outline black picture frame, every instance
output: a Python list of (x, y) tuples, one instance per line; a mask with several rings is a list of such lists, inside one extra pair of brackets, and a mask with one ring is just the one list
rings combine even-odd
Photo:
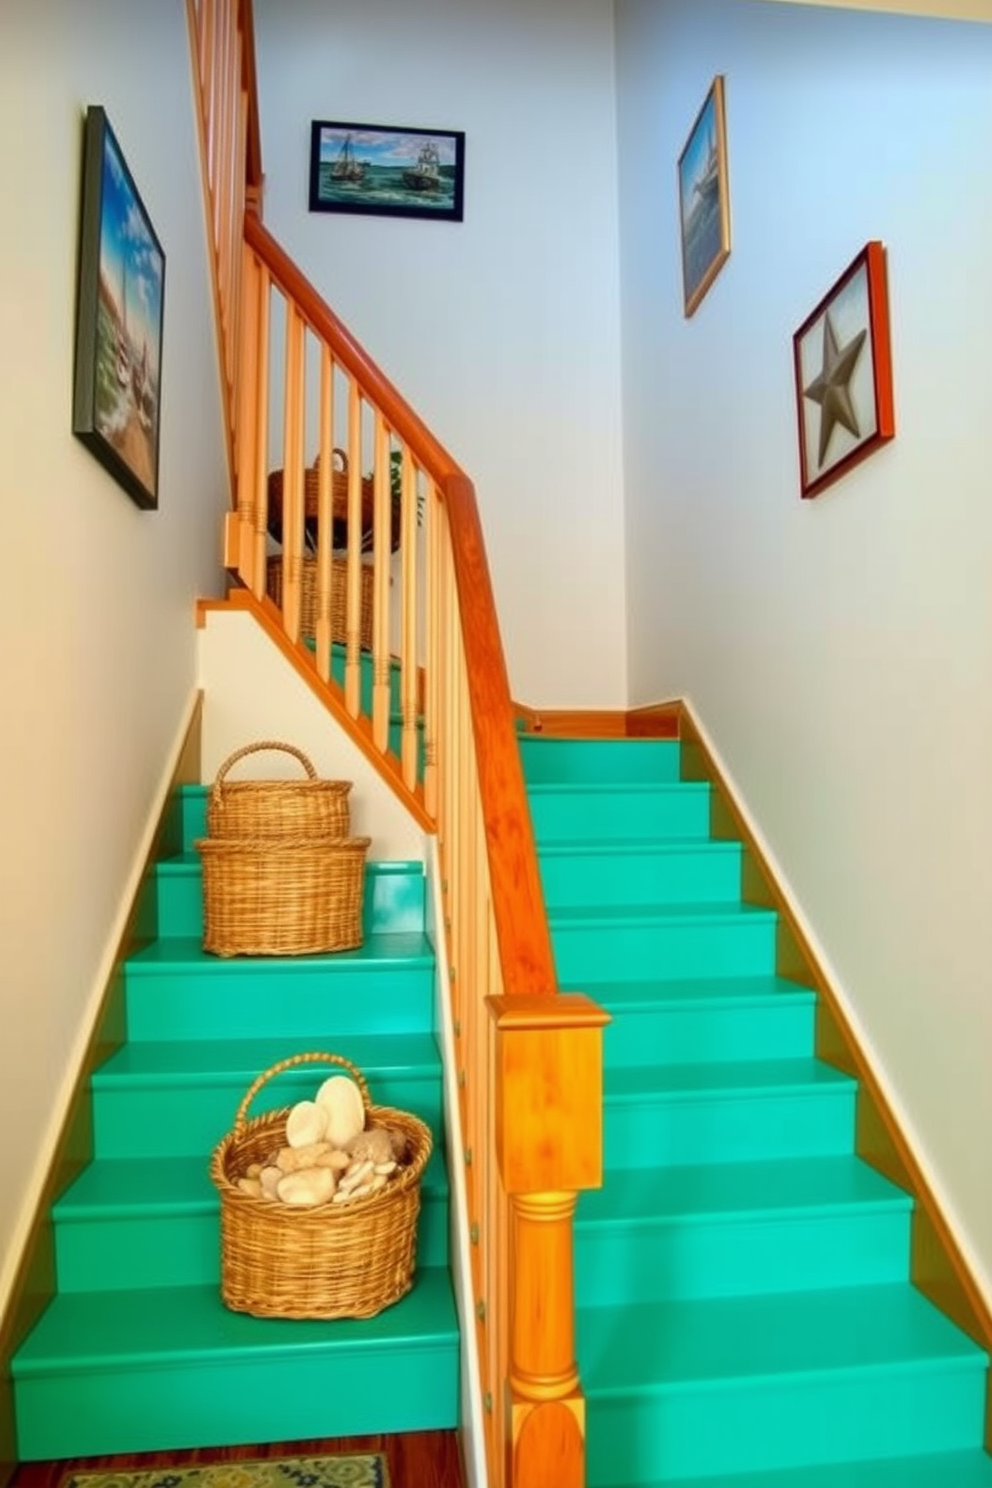
[(89, 106), (84, 123), (81, 216), (78, 257), (73, 410), (73, 432), (142, 509), (157, 509), (159, 496), (160, 413), (165, 274), (165, 254), (103, 106)]
[(463, 218), (465, 135), (463, 131), (393, 126), (313, 119), (311, 126), (309, 177), (309, 207), (312, 212), (356, 214), (461, 222)]

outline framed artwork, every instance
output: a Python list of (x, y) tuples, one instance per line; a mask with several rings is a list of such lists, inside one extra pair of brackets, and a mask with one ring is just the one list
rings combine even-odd
[(680, 224), (683, 276), (684, 313), (687, 318), (693, 314), (729, 255), (731, 246), (729, 189), (723, 75), (717, 75), (694, 122), (678, 161)]
[(895, 435), (885, 250), (878, 240), (866, 244), (794, 335), (794, 358), (799, 438), (801, 497), (812, 498)]
[(309, 209), (313, 211), (463, 221), (463, 207), (465, 138), (463, 132), (312, 120), (309, 181)]
[(73, 416), (73, 431), (141, 508), (154, 509), (158, 507), (158, 488), (165, 255), (103, 107), (90, 106), (85, 118), (81, 224), (78, 263)]

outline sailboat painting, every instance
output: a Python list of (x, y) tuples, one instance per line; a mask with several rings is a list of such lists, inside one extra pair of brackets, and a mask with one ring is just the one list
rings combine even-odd
[(82, 215), (79, 250), (73, 420), (73, 430), (142, 509), (158, 507), (160, 405), (165, 256), (103, 107), (93, 106), (87, 110), (84, 132)]
[(687, 318), (693, 314), (730, 253), (730, 221), (723, 75), (716, 77), (694, 122), (678, 162), (678, 171), (683, 279), (684, 313)]
[(311, 133), (309, 206), (311, 211), (427, 218), (449, 221), (463, 221), (464, 132), (312, 120)]

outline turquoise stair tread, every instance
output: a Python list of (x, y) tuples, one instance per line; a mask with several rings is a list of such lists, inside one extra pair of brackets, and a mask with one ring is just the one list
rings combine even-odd
[(128, 958), (128, 968), (153, 973), (158, 969), (172, 971), (185, 966), (194, 967), (199, 972), (211, 967), (221, 976), (231, 965), (243, 970), (291, 972), (295, 968), (310, 970), (331, 970), (336, 966), (346, 966), (353, 970), (362, 967), (375, 971), (385, 963), (401, 961), (407, 966), (419, 963), (425, 966), (434, 966), (434, 952), (430, 940), (422, 933), (407, 931), (368, 934), (361, 946), (353, 950), (325, 954), (290, 957), (219, 957), (204, 951), (200, 939), (193, 937), (164, 938), (152, 942)]
[(760, 1217), (774, 1211), (799, 1210), (810, 1216), (853, 1207), (911, 1210), (913, 1198), (858, 1158), (844, 1156), (793, 1160), (689, 1166), (674, 1169), (634, 1168), (610, 1172), (603, 1188), (582, 1194), (576, 1221), (577, 1227), (629, 1220), (679, 1221), (684, 1219)]
[(703, 1004), (736, 1006), (742, 1003), (773, 1004), (785, 998), (798, 998), (808, 1002), (816, 1002), (816, 992), (802, 984), (776, 975), (714, 978), (641, 979), (616, 982), (583, 981), (582, 991), (595, 1002), (612, 1011), (637, 1008), (657, 1002), (672, 1006), (685, 1005), (694, 1007)]
[(582, 1307), (577, 1314), (578, 1351), (583, 1381), (589, 1396), (669, 1389), (683, 1390), (692, 1385), (779, 1379), (799, 1375), (819, 1377), (838, 1370), (870, 1371), (940, 1365), (980, 1370), (987, 1368), (987, 1355), (909, 1284), (684, 1301), (646, 1303), (634, 1309)]
[(622, 1485), (622, 1488), (992, 1488), (992, 1458), (986, 1452), (976, 1450), (893, 1458), (853, 1461), (752, 1473), (673, 1479), (657, 1482)]
[[(238, 1077), (244, 1081), (246, 1090), (256, 1077), (280, 1061), (303, 1052), (331, 1052), (349, 1059), (368, 1080), (370, 1070), (379, 1075), (392, 1071), (424, 1072), (435, 1078), (440, 1068), (440, 1055), (433, 1033), (373, 1034), (352, 1034), (336, 1038), (333, 1031), (333, 1009), (328, 1010), (328, 1034), (323, 1045), (316, 1043), (313, 1050), (300, 1050), (299, 1041), (287, 1038), (165, 1041), (125, 1044), (94, 1072), (91, 1082), (96, 1091), (120, 1079), (149, 1080), (182, 1085)], [(342, 1066), (316, 1063), (298, 1065), (284, 1072), (285, 1077), (313, 1079), (315, 1090), (323, 1079), (336, 1073), (348, 1073)], [(264, 1089), (278, 1093), (280, 1074), (267, 1083)], [(370, 1089), (371, 1101), (375, 1105), (375, 1089)]]
[(804, 1058), (734, 1063), (630, 1066), (604, 1069), (604, 1090), (607, 1101), (638, 1101), (651, 1096), (692, 1099), (714, 1095), (752, 1094), (759, 1092), (784, 1095), (822, 1090), (853, 1089), (857, 1084), (853, 1078), (815, 1058)]
[(301, 1320), (259, 1319), (227, 1310), (214, 1286), (164, 1288), (139, 1291), (63, 1294), (54, 1299), (12, 1361), (14, 1379), (126, 1367), (137, 1368), (187, 1362), (199, 1366), (222, 1359), (233, 1362), (254, 1357), (260, 1348), (284, 1357), (287, 1364), (317, 1352), (326, 1354), (400, 1347), (415, 1349), (420, 1344), (457, 1346), (458, 1327), (449, 1272), (441, 1267), (418, 1270), (411, 1293), (372, 1319)]
[(776, 917), (773, 910), (742, 903), (732, 904), (718, 901), (714, 903), (665, 904), (595, 905), (558, 906), (550, 910), (548, 916), (552, 929), (577, 924), (584, 928), (596, 925), (609, 926), (619, 924), (697, 924), (701, 921), (733, 925), (748, 921), (773, 922)]
[[(219, 1206), (219, 1196), (209, 1176), (209, 1161), (201, 1156), (94, 1159), (62, 1194), (52, 1208), (56, 1222), (175, 1213), (179, 1211), (189, 1214), (214, 1212)], [(432, 1151), (422, 1178), (423, 1194), (447, 1193), (447, 1177), (441, 1152), (436, 1146)]]
[(597, 836), (593, 838), (575, 837), (541, 840), (541, 857), (594, 855), (605, 857), (616, 855), (633, 858), (659, 856), (677, 856), (686, 852), (701, 853), (709, 857), (740, 857), (741, 845), (737, 842), (694, 837), (667, 837), (662, 839)]
[(527, 782), (527, 792), (530, 797), (575, 795), (582, 799), (600, 796), (690, 795), (705, 796), (711, 791), (707, 783), (695, 782), (655, 780), (639, 781), (622, 780), (608, 781), (597, 780), (589, 781), (576, 780), (552, 782)]

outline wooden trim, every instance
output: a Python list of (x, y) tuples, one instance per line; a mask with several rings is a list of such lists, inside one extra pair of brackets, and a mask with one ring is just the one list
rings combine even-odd
[(282, 627), (280, 611), (268, 597), (259, 600), (244, 587), (233, 587), (225, 601), (210, 600), (201, 602), (206, 610), (237, 610), (251, 613), (268, 636), (391, 789), (395, 792), (425, 831), (432, 832), (436, 829), (423, 805), (421, 786), (414, 794), (403, 783), (400, 765), (389, 755), (382, 754), (374, 745), (370, 721), (363, 716), (351, 718), (337, 683), (321, 679), (313, 655), (304, 647), (293, 642)]
[(176, 786), (200, 780), (203, 692), (198, 694), (184, 739), (180, 747), (138, 889), (114, 958), (114, 963), (87, 1048), (76, 1079), (65, 1118), (42, 1190), (5, 1312), (0, 1317), (0, 1485), (5, 1484), (16, 1466), (15, 1414), (10, 1360), (56, 1291), (54, 1244), (51, 1208), (56, 1198), (93, 1158), (93, 1133), (89, 1083), (92, 1072), (125, 1041), (124, 964), (127, 958), (157, 935), (154, 889), (154, 865), (158, 857), (180, 849), (177, 841), (170, 840), (173, 818), (169, 811)]
[[(681, 703), (682, 778), (708, 781), (714, 787), (711, 814), (713, 836), (743, 842), (743, 896), (746, 902), (774, 909), (778, 915), (777, 972), (812, 986), (818, 994), (816, 1051), (819, 1057), (858, 1079), (856, 1151), (864, 1160), (910, 1192), (916, 1201), (912, 1230), (911, 1273), (913, 1283), (980, 1345), (992, 1352), (992, 1313), (888, 1100), (850, 1024), (837, 993), (804, 934), (748, 824), (732, 790), (707, 749), (689, 706)], [(992, 1372), (987, 1397), (986, 1441), (992, 1448)]]
[(629, 737), (642, 737), (675, 739), (679, 737), (680, 722), (682, 714), (681, 705), (677, 700), (640, 707), (629, 711), (626, 716), (626, 732)]

